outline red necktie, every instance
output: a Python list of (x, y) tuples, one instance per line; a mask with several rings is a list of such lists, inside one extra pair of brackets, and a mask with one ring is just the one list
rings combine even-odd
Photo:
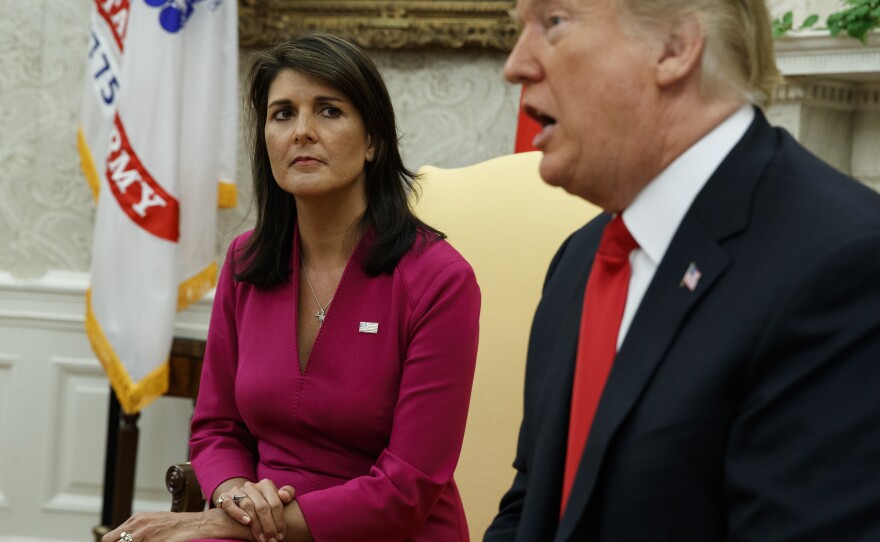
[(565, 510), (596, 410), (616, 353), (617, 338), (624, 310), (631, 270), (629, 262), (629, 253), (638, 246), (618, 214), (606, 226), (587, 282), (581, 320), (573, 385), (560, 517)]

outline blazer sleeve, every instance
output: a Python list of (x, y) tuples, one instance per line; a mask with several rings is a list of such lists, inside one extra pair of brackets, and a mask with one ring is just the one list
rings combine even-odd
[(742, 384), (743, 391), (730, 433), (725, 470), (730, 541), (817, 541), (833, 540), (866, 541), (880, 540), (880, 404), (877, 391), (880, 380), (880, 232), (876, 227), (818, 254), (781, 307), (767, 331)]
[(246, 426), (236, 405), (234, 388), (237, 365), (238, 347), (235, 308), (236, 303), (233, 264), (240, 236), (230, 245), (215, 293), (198, 396), (191, 425), (191, 461), (204, 494), (210, 499), (214, 491), (223, 481), (236, 477), (242, 477), (255, 482), (257, 449), (255, 439)]
[(452, 481), (462, 444), (476, 360), (480, 303), (480, 294), (473, 271), (467, 263), (459, 259), (434, 276), (420, 278), (429, 284), (418, 298), (411, 298), (412, 312), (409, 325), (409, 342), (405, 350), (398, 398), (394, 409), (389, 444), (382, 452), (367, 476), (358, 477), (338, 486), (305, 494), (296, 498), (316, 541), (386, 542), (406, 539), (418, 530), (427, 518), (444, 488)]

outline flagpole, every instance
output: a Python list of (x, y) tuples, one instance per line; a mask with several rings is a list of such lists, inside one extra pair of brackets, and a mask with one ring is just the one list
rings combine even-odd
[(111, 386), (108, 410), (107, 437), (105, 459), (103, 497), (101, 523), (93, 529), (96, 542), (100, 542), (102, 536), (122, 523), (131, 515), (133, 501), (139, 431), (137, 424), (140, 413), (128, 414), (124, 413), (117, 397)]
[(108, 421), (107, 425), (103, 493), (103, 502), (101, 520), (101, 525), (109, 526), (112, 522), (112, 508), (116, 461), (117, 439), (119, 421), (118, 421), (121, 410), (120, 404), (111, 385), (109, 394)]

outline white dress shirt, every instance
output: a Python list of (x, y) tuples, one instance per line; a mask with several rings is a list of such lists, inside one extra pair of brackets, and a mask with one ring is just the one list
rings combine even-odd
[(618, 334), (617, 345), (619, 349), (655, 272), (683, 218), (697, 195), (724, 159), (745, 133), (754, 118), (755, 113), (752, 105), (745, 105), (725, 120), (676, 159), (661, 173), (641, 190), (634, 200), (622, 213), (623, 221), (640, 247), (630, 253), (631, 275), (624, 312)]

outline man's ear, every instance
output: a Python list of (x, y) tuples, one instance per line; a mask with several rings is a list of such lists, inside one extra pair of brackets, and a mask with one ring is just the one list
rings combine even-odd
[(699, 66), (701, 62), (706, 40), (702, 23), (696, 14), (685, 14), (670, 25), (664, 40), (662, 52), (656, 66), (656, 79), (658, 86), (667, 87), (686, 79), (699, 70)]

